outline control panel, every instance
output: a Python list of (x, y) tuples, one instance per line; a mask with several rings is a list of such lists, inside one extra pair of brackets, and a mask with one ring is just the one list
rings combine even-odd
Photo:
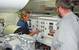
[(48, 35), (48, 33), (54, 31), (52, 30), (57, 30), (57, 26), (56, 25), (58, 21), (58, 18), (53, 17), (55, 18), (51, 17), (39, 17), (35, 16), (34, 18), (34, 16), (30, 18), (31, 22), (31, 28), (36, 28), (42, 31), (40, 32), (44, 35)]
[[(36, 28), (40, 30), (40, 32), (37, 36), (37, 41), (38, 41), (45, 44), (49, 46), (51, 46), (52, 41), (53, 37), (53, 33), (55, 33), (55, 32), (57, 29), (57, 24), (59, 20), (59, 18), (50, 16), (32, 16), (31, 18), (30, 16), (31, 28)], [(52, 34), (51, 36), (49, 36), (49, 32), (51, 32)]]

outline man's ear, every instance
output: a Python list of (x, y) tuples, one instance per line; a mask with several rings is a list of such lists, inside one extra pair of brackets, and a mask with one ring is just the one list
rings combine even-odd
[(59, 9), (60, 12), (63, 12), (64, 10), (64, 8), (60, 6)]

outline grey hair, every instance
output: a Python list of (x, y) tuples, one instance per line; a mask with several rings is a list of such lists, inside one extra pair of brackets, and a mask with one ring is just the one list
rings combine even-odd
[(70, 9), (74, 6), (71, 0), (56, 0), (56, 7), (62, 6), (62, 7)]

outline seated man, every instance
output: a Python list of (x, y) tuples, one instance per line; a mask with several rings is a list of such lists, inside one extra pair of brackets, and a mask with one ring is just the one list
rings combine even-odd
[(38, 31), (34, 31), (30, 32), (29, 30), (29, 26), (28, 26), (27, 22), (29, 19), (30, 12), (28, 11), (22, 10), (21, 13), (21, 17), (17, 24), (18, 26), (22, 26), (17, 30), (19, 31), (23, 34), (26, 34), (33, 35), (37, 33), (38, 33)]

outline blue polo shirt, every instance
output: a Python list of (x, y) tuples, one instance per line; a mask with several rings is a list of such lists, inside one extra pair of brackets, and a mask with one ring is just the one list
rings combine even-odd
[(27, 23), (28, 22), (23, 21), (25, 20), (20, 19), (17, 23), (18, 26), (22, 26), (18, 29), (23, 33), (21, 34), (29, 34), (30, 30), (29, 32), (29, 27)]

